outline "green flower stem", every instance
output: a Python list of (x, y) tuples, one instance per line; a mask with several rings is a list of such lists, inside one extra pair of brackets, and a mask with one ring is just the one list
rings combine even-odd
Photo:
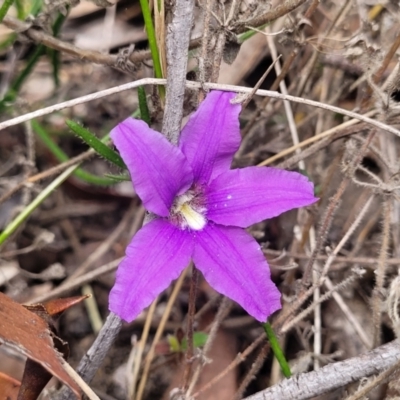
[[(70, 160), (66, 153), (52, 140), (46, 131), (36, 120), (32, 120), (31, 124), (34, 131), (40, 138), (45, 145), (56, 158), (59, 162), (64, 162)], [(83, 181), (92, 184), (99, 186), (108, 186), (116, 184), (116, 179), (97, 176), (87, 172), (80, 168), (75, 170), (74, 175)]]
[(67, 169), (45, 188), (30, 204), (26, 206), (23, 210), (15, 219), (11, 221), (0, 235), (0, 244), (1, 246), (30, 215), (51, 193), (54, 190), (58, 187), (78, 168), (79, 164), (70, 167)]
[(287, 379), (291, 376), (291, 373), (289, 365), (279, 344), (279, 342), (271, 326), (267, 321), (263, 326), (264, 330), (271, 345), (274, 354), (280, 365), (282, 372)]
[(0, 23), (2, 22), (4, 18), (12, 4), (13, 4), (14, 0), (4, 0), (4, 2), (0, 9)]
[[(155, 32), (148, 0), (140, 0), (140, 3), (144, 20), (146, 30), (148, 38), (149, 45), (152, 57), (153, 63), (154, 73), (156, 78), (163, 78), (163, 76), (160, 59)], [(165, 89), (163, 86), (159, 86), (159, 93), (162, 98), (166, 97), (165, 96)]]

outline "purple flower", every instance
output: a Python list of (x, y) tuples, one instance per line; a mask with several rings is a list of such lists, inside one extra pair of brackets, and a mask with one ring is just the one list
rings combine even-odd
[(161, 134), (151, 129), (142, 121), (128, 118), (112, 130), (111, 136), (130, 172), (135, 189), (147, 210), (156, 216), (134, 236), (126, 251), (126, 256), (118, 268), (115, 284), (110, 293), (110, 310), (128, 322), (132, 320), (178, 277), (191, 259), (214, 289), (237, 302), (251, 315), (264, 323), (268, 316), (280, 308), (280, 293), (270, 278), (269, 267), (257, 242), (243, 228), (291, 209), (312, 204), (317, 200), (313, 194), (313, 184), (301, 174), (272, 168), (249, 167), (241, 169), (230, 170), (231, 161), (240, 144), (239, 114), (241, 110), (241, 105), (229, 103), (236, 94), (227, 92), (211, 91), (181, 132), (178, 146), (174, 146)]

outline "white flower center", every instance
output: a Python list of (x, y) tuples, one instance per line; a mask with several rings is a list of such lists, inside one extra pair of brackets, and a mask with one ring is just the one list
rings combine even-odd
[(181, 218), (181, 227), (184, 228), (188, 227), (194, 230), (199, 230), (203, 229), (207, 221), (204, 215), (205, 210), (204, 207), (196, 206), (195, 201), (191, 201), (194, 199), (194, 195), (189, 191), (184, 194), (176, 198), (173, 209), (173, 213), (179, 215)]

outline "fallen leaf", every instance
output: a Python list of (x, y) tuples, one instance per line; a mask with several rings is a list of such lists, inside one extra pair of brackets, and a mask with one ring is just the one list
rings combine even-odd
[(40, 317), (23, 306), (15, 302), (5, 295), (0, 292), (0, 342), (20, 352), (30, 359), (41, 365), (46, 370), (65, 384), (68, 385), (78, 398), (81, 398), (79, 385), (67, 374), (62, 365), (63, 361), (60, 353), (54, 348), (53, 341), (53, 337), (45, 320)]
[(0, 387), (1, 399), (12, 400), (16, 400), (17, 398), (20, 386), (20, 382), (13, 378), (1, 372), (0, 373)]

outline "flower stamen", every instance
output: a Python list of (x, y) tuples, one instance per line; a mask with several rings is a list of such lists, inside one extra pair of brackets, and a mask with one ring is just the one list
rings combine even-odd
[(203, 229), (207, 222), (206, 218), (204, 214), (205, 208), (198, 205), (196, 201), (196, 196), (190, 190), (184, 194), (176, 198), (174, 205), (172, 209), (172, 215), (178, 216), (178, 220), (180, 225), (183, 230), (188, 227), (194, 230), (199, 230)]

